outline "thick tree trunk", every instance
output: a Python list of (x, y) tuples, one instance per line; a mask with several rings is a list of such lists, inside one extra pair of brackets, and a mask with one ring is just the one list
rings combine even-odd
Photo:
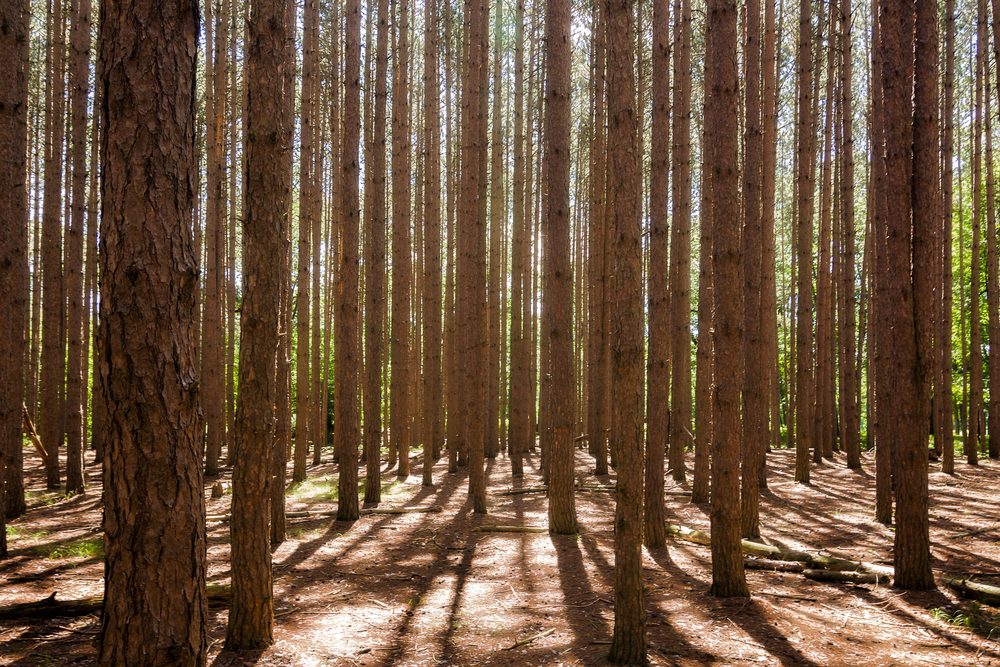
[(444, 439), (442, 400), (442, 353), (441, 242), (440, 99), (438, 26), (438, 0), (425, 0), (424, 33), (424, 207), (423, 211), (424, 239), (423, 318), (423, 363), (422, 378), (424, 398), (421, 435), (423, 440), (423, 485), (432, 485), (431, 470)]
[(632, 0), (607, 0), (605, 7), (608, 51), (607, 86), (608, 112), (608, 223), (614, 240), (615, 288), (614, 322), (611, 329), (618, 425), (614, 430), (618, 472), (615, 525), (615, 623), (609, 658), (615, 664), (640, 664), (646, 661), (645, 611), (641, 569), (643, 409), (643, 330), (641, 270), (642, 258), (640, 209), (641, 175), (636, 143), (637, 123), (635, 104), (634, 4)]
[(795, 393), (796, 457), (795, 480), (802, 483), (809, 483), (810, 471), (809, 456), (813, 446), (813, 394), (812, 273), (813, 167), (815, 138), (813, 128), (813, 54), (810, 0), (799, 0), (799, 29), (796, 65), (798, 86), (796, 169), (797, 199), (797, 287), (795, 352), (796, 358)]
[(392, 6), (395, 42), (394, 57), (392, 121), (392, 267), (390, 406), (390, 428), (391, 450), (398, 454), (398, 478), (405, 479), (409, 473), (410, 423), (410, 395), (411, 391), (410, 368), (412, 253), (410, 230), (410, 147), (408, 73), (408, 0), (394, 0)]
[(383, 337), (386, 321), (386, 227), (385, 212), (386, 148), (385, 144), (388, 53), (388, 0), (379, 0), (377, 24), (373, 137), (366, 159), (371, 168), (366, 170), (365, 204), (368, 214), (365, 219), (365, 326), (364, 453), (366, 464), (365, 505), (377, 504), (380, 500), (381, 489), (380, 472), (381, 461)]
[(759, 488), (760, 458), (767, 444), (768, 397), (767, 350), (763, 330), (762, 257), (762, 183), (763, 163), (761, 53), (761, 10), (759, 0), (748, 0), (746, 7), (746, 26), (744, 43), (745, 97), (743, 200), (743, 306), (745, 342), (744, 355), (741, 484), (741, 534), (746, 537), (759, 536)]
[(713, 241), (712, 245), (715, 297), (713, 305), (715, 376), (713, 383), (712, 499), (712, 594), (724, 597), (748, 595), (740, 548), (740, 398), (743, 370), (743, 308), (741, 272), (738, 155), (737, 22), (735, 0), (711, 0), (709, 11), (707, 61), (711, 62), (711, 77), (705, 82), (709, 100), (705, 120), (709, 150), (707, 160), (712, 177), (708, 194), (713, 213)]
[[(199, 409), (195, 367), (197, 264), (192, 234), (195, 122), (195, 64), (198, 7), (184, 0), (170, 2), (102, 3), (100, 53), (103, 89), (102, 234), (103, 274), (101, 308), (102, 385), (108, 410), (104, 463), (105, 592), (99, 654), (99, 664), (198, 665), (206, 663), (206, 546)], [(148, 75), (136, 81), (132, 68), (136, 61), (149, 63)]]
[(243, 235), (244, 292), (241, 313), (240, 371), (235, 440), (237, 454), (233, 474), (233, 500), (231, 529), (232, 593), (226, 640), (227, 647), (237, 649), (261, 648), (273, 642), (273, 599), (270, 543), (269, 487), (273, 467), (270, 461), (276, 429), (275, 406), (278, 357), (283, 351), (279, 336), (283, 263), (273, 260), (283, 249), (285, 222), (289, 207), (291, 182), (287, 165), (291, 140), (284, 122), (283, 101), (288, 94), (286, 72), (287, 9), (284, 0), (269, 0), (253, 3), (248, 29), (248, 76), (246, 202)]
[(62, 1), (50, 2), (50, 35), (46, 57), (47, 80), (46, 89), (46, 135), (42, 223), (41, 278), (42, 319), (41, 326), (41, 402), (39, 420), (40, 434), (47, 450), (53, 454), (45, 462), (46, 484), (49, 489), (60, 489), (59, 451), (62, 447), (64, 428), (63, 384), (65, 377), (65, 333), (63, 325), (63, 296), (61, 215), (63, 186), (63, 149), (65, 126), (65, 56), (65, 24)]
[(573, 534), (577, 528), (574, 494), (574, 445), (573, 441), (575, 384), (573, 357), (573, 325), (572, 274), (570, 262), (570, 159), (571, 9), (570, 0), (548, 0), (546, 19), (546, 99), (545, 134), (546, 208), (545, 223), (548, 252), (545, 267), (547, 274), (543, 296), (543, 310), (550, 349), (546, 373), (551, 379), (549, 419), (551, 449), (548, 468), (549, 478), (548, 511), (549, 528), (555, 534)]
[(669, 264), (669, 229), (668, 214), (670, 81), (669, 0), (657, 0), (653, 3), (652, 84), (652, 117), (649, 194), (650, 236), (648, 278), (648, 299), (649, 329), (647, 367), (647, 415), (644, 492), (644, 543), (649, 547), (660, 547), (665, 543), (664, 473), (664, 461), (669, 432), (670, 334), (670, 311), (668, 286)]
[[(28, 198), (26, 184), (27, 126), (28, 120), (28, 59), (30, 8), (27, 0), (4, 4), (0, 9), (0, 22), (6, 29), (0, 32), (0, 60), (8, 64), (0, 73), (0, 218), (5, 221), (4, 233), (0, 235), (0, 337), (4, 366), (0, 376), (0, 485), (8, 476), (7, 466), (12, 458), (20, 462), (22, 408), (27, 341), (25, 335), (28, 318), (29, 277), (27, 256), (28, 246)], [(5, 517), (7, 508), (23, 503), (23, 499), (5, 498), (0, 494), (0, 560), (7, 555)], [(12, 466), (14, 472), (20, 475), (19, 466)], [(12, 495), (15, 489), (7, 489), (6, 493)]]
[(691, 50), (691, 0), (674, 0), (673, 75), (671, 181), (672, 219), (669, 279), (670, 322), (671, 332), (670, 346), (671, 398), (669, 453), (669, 465), (674, 481), (685, 481), (685, 452), (692, 446), (691, 327), (690, 319), (691, 301), (690, 291), (691, 239), (691, 97), (692, 93)]
[(66, 232), (65, 281), (67, 312), (67, 336), (68, 340), (66, 394), (65, 407), (66, 411), (67, 455), (66, 474), (67, 492), (80, 493), (84, 492), (83, 455), (85, 424), (84, 411), (87, 390), (83, 383), (83, 320), (85, 316), (85, 297), (83, 289), (84, 249), (84, 223), (86, 215), (87, 151), (87, 100), (89, 88), (90, 26), (90, 0), (74, 0), (71, 33), (70, 72), (70, 101), (72, 162), (71, 213)]
[(337, 275), (339, 282), (336, 293), (335, 340), (335, 357), (337, 361), (335, 377), (335, 443), (339, 465), (337, 519), (354, 520), (359, 517), (358, 496), (358, 444), (360, 432), (359, 415), (359, 372), (360, 343), (358, 333), (359, 225), (360, 57), (360, 0), (349, 0), (345, 9), (346, 23), (345, 56), (345, 93), (344, 100), (341, 204), (343, 217), (342, 242)]

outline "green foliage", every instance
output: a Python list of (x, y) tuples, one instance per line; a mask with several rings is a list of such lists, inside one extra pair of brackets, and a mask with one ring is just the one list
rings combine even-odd
[(48, 532), (41, 530), (29, 530), (26, 526), (19, 524), (6, 524), (6, 535), (8, 539), (14, 539), (34, 541), (38, 541), (43, 539), (48, 536)]
[(86, 538), (56, 545), (44, 544), (33, 547), (31, 551), (36, 554), (52, 560), (77, 559), (97, 559), (103, 557), (103, 538)]

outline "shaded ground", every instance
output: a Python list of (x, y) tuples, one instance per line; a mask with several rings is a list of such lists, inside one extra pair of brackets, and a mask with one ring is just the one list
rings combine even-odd
[[(387, 471), (382, 506), (443, 506), (443, 513), (365, 516), (353, 524), (319, 520), (290, 520), (289, 539), (274, 552), (276, 614), (274, 646), (262, 653), (238, 655), (222, 650), (227, 612), (213, 609), (209, 628), (210, 664), (216, 667), (235, 665), (497, 665), (604, 664), (613, 625), (613, 494), (590, 491), (576, 495), (581, 528), (579, 536), (474, 532), (477, 524), (547, 525), (544, 494), (498, 495), (513, 486), (507, 459), (489, 461), (490, 515), (474, 517), (466, 495), (466, 476), (448, 475), (444, 459), (435, 468), (436, 487), (421, 488), (419, 473), (400, 483)], [(1000, 664), (1000, 617), (997, 610), (963, 601), (946, 589), (928, 593), (901, 593), (885, 586), (853, 586), (812, 582), (797, 574), (748, 571), (752, 599), (720, 600), (707, 595), (711, 574), (708, 548), (672, 540), (664, 550), (643, 552), (650, 663), (657, 665), (757, 664), (768, 665), (935, 665)], [(770, 490), (762, 500), (762, 532), (769, 543), (872, 561), (891, 562), (892, 530), (871, 520), (874, 497), (873, 459), (866, 457), (864, 474), (848, 472), (841, 458), (813, 470), (811, 487), (792, 482), (793, 452), (780, 450), (769, 455)], [(45, 491), (40, 468), (31, 456), (29, 513), (8, 527), (11, 558), (0, 565), (0, 604), (39, 600), (56, 590), (62, 599), (102, 593), (98, 467), (89, 466), (93, 491), (73, 499)], [(1000, 505), (997, 501), (1000, 463), (985, 461), (978, 469), (957, 462), (958, 474), (950, 478), (931, 465), (931, 527), (935, 569), (979, 574), (1000, 583)], [(99, 617), (93, 616), (38, 622), (0, 622), (0, 665), (84, 665), (93, 662)], [(324, 465), (310, 469), (310, 480), (289, 492), (288, 509), (335, 509), (336, 466)], [(209, 581), (228, 581), (228, 523), (209, 523)], [(668, 495), (668, 520), (708, 530), (708, 509)], [(536, 457), (530, 457), (515, 488), (540, 484)], [(591, 481), (589, 456), (577, 451), (578, 480)], [(208, 514), (226, 513), (231, 497), (208, 501)]]

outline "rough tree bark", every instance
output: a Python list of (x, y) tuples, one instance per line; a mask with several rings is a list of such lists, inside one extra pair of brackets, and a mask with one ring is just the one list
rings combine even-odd
[(570, 179), (569, 160), (570, 156), (571, 0), (549, 0), (547, 4), (546, 25), (547, 55), (545, 138), (546, 214), (544, 218), (548, 248), (545, 269), (548, 273), (543, 294), (543, 310), (550, 348), (546, 372), (551, 378), (549, 425), (551, 432), (549, 463), (548, 519), (550, 532), (561, 534), (575, 534), (577, 526), (574, 496), (574, 445), (573, 441), (575, 384), (573, 357), (573, 327), (572, 274), (570, 262)]
[(272, 474), (271, 458), (276, 425), (275, 407), (278, 354), (283, 352), (279, 336), (283, 263), (273, 259), (283, 251), (285, 223), (290, 201), (289, 140), (284, 121), (283, 100), (292, 93), (286, 89), (287, 28), (285, 0), (259, 0), (251, 5), (248, 27), (248, 75), (246, 189), (243, 241), (244, 292), (240, 320), (239, 394), (236, 408), (232, 519), (230, 524), (232, 573), (231, 597), (226, 646), (235, 649), (259, 648), (273, 643), (273, 586), (270, 545), (269, 485)]
[(345, 87), (342, 144), (342, 160), (343, 180), (341, 190), (343, 223), (335, 306), (335, 356), (337, 360), (335, 378), (335, 443), (339, 466), (337, 519), (354, 520), (359, 517), (358, 492), (359, 388), (359, 371), (360, 343), (358, 334), (359, 230), (360, 54), (360, 0), (349, 0), (345, 8), (346, 26), (345, 51)]
[[(196, 357), (196, 298), (198, 269), (193, 240), (196, 44), (198, 7), (186, 0), (126, 2), (102, 2), (100, 52), (103, 93), (102, 205), (101, 254), (103, 262), (101, 311), (102, 387), (108, 409), (104, 457), (105, 592), (98, 661), (103, 665), (138, 664), (148, 665), (205, 664), (207, 651), (206, 542)], [(141, 78), (133, 74), (136, 61), (150, 64)]]
[(637, 141), (637, 112), (635, 103), (634, 0), (606, 0), (608, 133), (607, 152), (608, 222), (614, 242), (615, 302), (612, 334), (616, 403), (618, 407), (617, 427), (612, 432), (621, 438), (612, 445), (617, 452), (618, 473), (615, 518), (615, 623), (609, 658), (615, 664), (643, 664), (646, 659), (645, 615), (641, 566), (643, 410), (643, 310), (641, 276), (642, 256), (640, 206), (641, 177)]
[[(0, 219), (5, 220), (5, 230), (0, 236), (0, 342), (4, 364), (0, 377), (0, 487), (6, 478), (8, 461), (20, 455), (21, 441), (22, 405), (25, 374), (24, 360), (27, 350), (25, 334), (28, 317), (29, 274), (28, 269), (28, 197), (26, 185), (27, 128), (28, 118), (28, 67), (30, 4), (27, 0), (5, 3), (0, 9), (0, 24), (6, 28), (0, 31), (0, 60), (8, 64), (0, 73)], [(0, 495), (0, 560), (7, 555), (5, 517), (7, 505), (14, 504)]]

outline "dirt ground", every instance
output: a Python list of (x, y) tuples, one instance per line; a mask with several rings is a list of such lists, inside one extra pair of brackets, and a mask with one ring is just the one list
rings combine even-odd
[[(479, 524), (547, 525), (544, 494), (499, 495), (506, 489), (540, 484), (537, 456), (527, 460), (525, 478), (513, 485), (506, 457), (488, 463), (489, 515), (475, 517), (467, 500), (465, 474), (448, 475), (444, 459), (435, 468), (436, 487), (421, 488), (419, 473), (402, 482), (384, 473), (383, 506), (442, 506), (443, 512), (364, 516), (352, 524), (325, 519), (289, 520), (289, 539), (274, 551), (276, 610), (274, 646), (262, 652), (238, 654), (223, 650), (226, 609), (212, 608), (209, 632), (210, 665), (604, 665), (613, 626), (613, 493), (578, 492), (579, 536), (551, 536), (546, 533), (481, 533), (474, 530)], [(1000, 665), (1000, 611), (960, 599), (943, 586), (936, 592), (904, 593), (879, 585), (825, 584), (804, 579), (800, 574), (747, 571), (753, 598), (728, 600), (709, 597), (710, 561), (708, 547), (672, 540), (663, 551), (643, 551), (650, 664), (658, 665)], [(29, 512), (8, 527), (11, 558), (0, 565), (0, 604), (35, 601), (57, 592), (60, 600), (101, 594), (102, 570), (98, 467), (90, 464), (91, 492), (71, 498), (45, 491), (39, 462), (29, 454)], [(792, 482), (793, 452), (777, 451), (768, 456), (770, 489), (762, 498), (762, 533), (767, 543), (877, 562), (891, 562), (892, 530), (874, 522), (874, 460), (868, 457), (862, 474), (847, 470), (841, 457), (813, 470), (811, 487)], [(1000, 583), (1000, 463), (985, 460), (977, 469), (957, 462), (958, 473), (951, 478), (931, 463), (931, 536), (935, 570), (981, 575), (983, 581)], [(46, 621), (0, 622), (0, 665), (83, 665), (93, 663), (99, 616), (95, 615)], [(309, 481), (289, 491), (288, 510), (335, 509), (336, 469), (332, 464), (311, 468)], [(209, 522), (209, 582), (228, 582), (228, 523)], [(667, 496), (669, 521), (708, 530), (708, 507)], [(593, 482), (588, 455), (577, 451), (578, 481)], [(228, 511), (229, 492), (208, 504), (209, 515)]]

